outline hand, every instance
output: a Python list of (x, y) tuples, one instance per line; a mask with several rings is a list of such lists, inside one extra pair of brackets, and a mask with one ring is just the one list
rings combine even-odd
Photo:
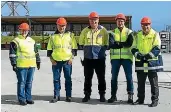
[(13, 65), (13, 71), (16, 72), (17, 72), (17, 66), (15, 65)]
[(125, 46), (126, 42), (120, 42), (120, 44), (123, 48)]
[(140, 53), (138, 53), (136, 58), (140, 60), (144, 60), (144, 56)]
[(54, 59), (50, 58), (50, 60), (52, 64), (52, 65), (56, 65), (57, 63)]
[(80, 57), (80, 60), (83, 67), (84, 65), (84, 59), (83, 61)]
[(148, 63), (148, 59), (147, 61), (144, 57), (143, 63)]
[(69, 65), (72, 65), (72, 61), (71, 58), (68, 62)]
[(123, 45), (119, 42), (115, 42), (116, 46), (119, 48), (123, 48)]
[(149, 54), (147, 54), (144, 56), (146, 60), (152, 59), (152, 56)]
[(40, 67), (40, 62), (35, 63), (37, 64), (37, 68), (39, 71)]

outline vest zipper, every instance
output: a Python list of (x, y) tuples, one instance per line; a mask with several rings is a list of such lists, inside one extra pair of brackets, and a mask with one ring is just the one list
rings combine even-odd
[[(91, 29), (92, 35), (92, 46), (91, 49), (92, 47), (91, 51), (92, 50), (94, 49), (92, 48), (93, 46), (93, 31)], [(93, 58), (93, 53), (92, 56)]]

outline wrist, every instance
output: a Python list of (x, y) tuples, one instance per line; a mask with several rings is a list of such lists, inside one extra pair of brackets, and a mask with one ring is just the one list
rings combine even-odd
[(16, 66), (16, 64), (11, 65), (14, 66)]
[(71, 60), (75, 59), (74, 58), (73, 54), (70, 59)]
[(55, 61), (54, 60), (51, 56), (50, 59), (51, 61)]

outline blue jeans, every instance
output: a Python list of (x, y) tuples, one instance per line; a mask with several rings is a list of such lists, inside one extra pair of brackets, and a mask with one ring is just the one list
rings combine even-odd
[(31, 89), (32, 91), (32, 85), (33, 77), (35, 69), (35, 67), (23, 68), (18, 67), (16, 72), (18, 81), (17, 86), (17, 93), (18, 99), (19, 101), (23, 101), (30, 100), (28, 101), (32, 100)]
[(52, 65), (53, 76), (54, 90), (54, 97), (59, 96), (60, 96), (60, 92), (61, 86), (60, 82), (61, 72), (62, 68), (63, 68), (65, 80), (65, 84), (66, 96), (71, 97), (72, 85), (71, 77), (72, 71), (72, 65), (68, 64), (68, 61), (57, 61), (57, 64), (56, 65)]
[(111, 95), (116, 95), (118, 87), (118, 76), (120, 68), (121, 64), (122, 65), (124, 70), (127, 82), (127, 90), (128, 94), (133, 94), (133, 89), (134, 89), (133, 85), (132, 72), (132, 61), (128, 59), (119, 59), (121, 60), (117, 59), (112, 59), (111, 61), (112, 69), (111, 74), (112, 72), (111, 87)]

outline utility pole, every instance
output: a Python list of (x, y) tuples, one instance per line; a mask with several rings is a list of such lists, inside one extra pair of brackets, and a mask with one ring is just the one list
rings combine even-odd
[(27, 1), (5, 1), (1, 2), (1, 11), (3, 8), (4, 7), (7, 5), (10, 10), (10, 14), (9, 12), (8, 16), (21, 16), (21, 13), (20, 15), (17, 9), (17, 7), (21, 6), (23, 9), (24, 11), (25, 9), (25, 13), (26, 12), (24, 16), (27, 15), (29, 15), (29, 11)]

